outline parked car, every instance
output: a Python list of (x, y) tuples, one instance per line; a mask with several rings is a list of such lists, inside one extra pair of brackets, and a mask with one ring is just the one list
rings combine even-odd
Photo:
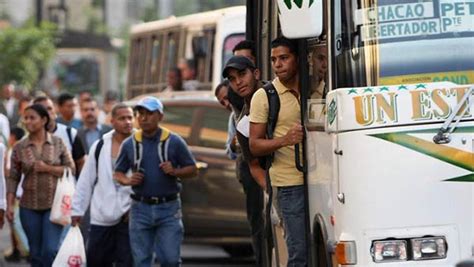
[[(182, 92), (155, 94), (150, 94), (159, 98), (164, 103), (164, 117), (160, 125), (183, 137), (189, 146), (197, 162), (199, 173), (197, 177), (182, 180), (183, 188), (181, 195), (183, 210), (183, 221), (185, 228), (185, 243), (202, 243), (219, 245), (232, 255), (249, 253), (251, 247), (250, 230), (246, 218), (245, 198), (243, 190), (236, 176), (235, 161), (229, 159), (225, 152), (225, 145), (227, 137), (228, 120), (230, 113), (218, 103), (212, 92), (198, 91)], [(130, 106), (145, 95), (127, 101)]]

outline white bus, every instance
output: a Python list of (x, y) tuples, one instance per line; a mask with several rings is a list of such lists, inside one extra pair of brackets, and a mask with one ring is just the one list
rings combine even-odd
[[(296, 164), (301, 165), (305, 175), (307, 211), (308, 243), (311, 266), (453, 266), (463, 259), (472, 257), (474, 248), (474, 198), (473, 193), (474, 183), (474, 2), (462, 0), (387, 0), (371, 1), (341, 0), (273, 0), (249, 3), (253, 8), (252, 15), (258, 17), (253, 27), (264, 81), (274, 78), (270, 68), (269, 43), (275, 37), (281, 35), (298, 40), (299, 50), (302, 120), (306, 130), (302, 161)], [(275, 233), (274, 266), (286, 266), (285, 253), (281, 238)], [(319, 95), (313, 93), (317, 87), (322, 88)]]
[(140, 24), (132, 27), (129, 60), (129, 73), (127, 91), (128, 99), (143, 94), (161, 92), (166, 86), (166, 72), (176, 66), (180, 59), (190, 59), (194, 61), (196, 66), (196, 78), (200, 83), (199, 90), (213, 90), (221, 80), (221, 72), (224, 64), (232, 54), (232, 50), (235, 45), (245, 38), (245, 21), (246, 9), (243, 5), (179, 17), (172, 17), (157, 21)]

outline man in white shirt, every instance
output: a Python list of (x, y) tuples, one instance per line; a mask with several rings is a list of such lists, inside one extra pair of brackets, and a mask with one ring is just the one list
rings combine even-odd
[(8, 118), (10, 126), (12, 127), (17, 124), (19, 119), (20, 119), (18, 112), (18, 102), (14, 97), (15, 86), (11, 83), (7, 84), (6, 84), (2, 87), (0, 103), (0, 113), (4, 114)]
[(122, 141), (132, 134), (133, 128), (133, 110), (124, 104), (117, 104), (112, 110), (111, 122), (113, 126), (113, 130), (107, 133), (103, 137), (92, 144), (90, 152), (78, 181), (72, 203), (72, 226), (78, 225), (91, 202), (90, 224), (90, 231), (86, 251), (89, 266), (93, 267), (110, 266), (115, 262), (116, 266), (133, 266), (128, 231), (128, 213), (131, 203), (130, 195), (132, 191), (130, 186), (121, 186), (113, 178), (114, 167)]
[(8, 143), (8, 139), (10, 134), (10, 130), (8, 118), (4, 115), (0, 113), (0, 143), (6, 144)]

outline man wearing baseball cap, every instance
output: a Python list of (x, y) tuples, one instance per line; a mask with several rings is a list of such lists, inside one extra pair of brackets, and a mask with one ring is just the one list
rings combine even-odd
[[(254, 250), (256, 261), (256, 266), (263, 266), (263, 229), (264, 223), (262, 215), (263, 209), (263, 193), (262, 189), (266, 187), (265, 180), (265, 171), (260, 166), (257, 158), (253, 156), (250, 152), (248, 134), (244, 134), (239, 131), (239, 127), (237, 127), (237, 138), (242, 152), (237, 159), (237, 165), (240, 180), (246, 195), (246, 199), (247, 219), (251, 229), (253, 250)], [(229, 80), (231, 88), (234, 92), (244, 99), (244, 105), (240, 113), (236, 115), (236, 123), (245, 122), (244, 117), (248, 116), (250, 108), (250, 102), (255, 91), (262, 87), (263, 83), (260, 80), (260, 72), (249, 58), (242, 56), (233, 56), (228, 60), (223, 71), (222, 76)]]
[(135, 267), (151, 266), (153, 250), (155, 252), (161, 265), (165, 267), (180, 266), (181, 262), (180, 253), (180, 248), (183, 237), (183, 225), (181, 217), (181, 203), (179, 195), (181, 188), (180, 178), (194, 177), (196, 173), (195, 161), (184, 140), (179, 136), (159, 126), (164, 114), (164, 107), (160, 100), (154, 97), (145, 97), (136, 104), (137, 118), (140, 129), (123, 142), (115, 167), (115, 178), (121, 185), (131, 185), (133, 190), (129, 224), (131, 248)]

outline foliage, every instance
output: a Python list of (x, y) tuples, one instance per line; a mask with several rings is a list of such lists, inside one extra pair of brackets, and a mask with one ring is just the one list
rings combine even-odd
[[(119, 66), (119, 77), (123, 77), (127, 75), (127, 68), (129, 52), (130, 44), (129, 26), (128, 25), (124, 27), (120, 31), (119, 35), (121, 40), (122, 38), (123, 42), (123, 45), (119, 48), (118, 52)], [(119, 80), (120, 84), (119, 83), (120, 91), (120, 97), (122, 100), (124, 95), (125, 97), (125, 88), (126, 86), (123, 81), (127, 79), (121, 79)]]
[(145, 7), (143, 14), (140, 19), (144, 22), (154, 21), (159, 19), (159, 15), (157, 13), (157, 9), (154, 5), (150, 5)]
[(175, 15), (178, 16), (186, 15), (194, 13), (201, 12), (218, 9), (232, 6), (241, 5), (245, 5), (246, 0), (196, 0), (192, 1), (186, 0), (175, 0)]
[(54, 44), (56, 29), (54, 25), (50, 23), (42, 23), (40, 27), (36, 27), (29, 25), (19, 28), (8, 28), (0, 32), (0, 83), (14, 81), (28, 88), (33, 88), (39, 80), (42, 70), (47, 67), (55, 52), (55, 46)]
[(104, 4), (104, 0), (92, 0), (91, 5), (92, 7), (101, 8), (102, 8)]
[(87, 22), (86, 31), (90, 33), (99, 34), (107, 34), (107, 27), (104, 21), (103, 16), (100, 9), (93, 5), (85, 7), (83, 11), (84, 16), (87, 18)]

